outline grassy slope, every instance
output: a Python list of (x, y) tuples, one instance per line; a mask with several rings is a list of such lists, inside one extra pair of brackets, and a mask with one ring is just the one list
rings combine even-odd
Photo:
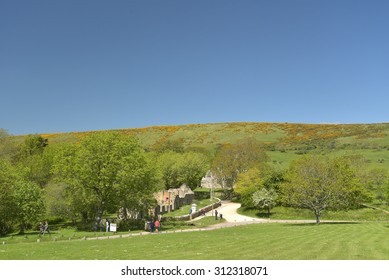
[(389, 240), (387, 236), (389, 232), (389, 227), (387, 223), (347, 223), (343, 224), (322, 224), (318, 226), (311, 224), (260, 224), (236, 227), (204, 232), (157, 234), (106, 240), (87, 240), (3, 245), (0, 249), (0, 259), (26, 259), (30, 260), (39, 259), (86, 259), (90, 260), (99, 259), (120, 259), (124, 260), (129, 259), (190, 259), (243, 259), (310, 260), (320, 259), (325, 260), (353, 260), (357, 259), (370, 260), (378, 259), (387, 260), (389, 255)]
[[(122, 133), (136, 135), (147, 149), (155, 145), (169, 140), (182, 142), (185, 147), (194, 147), (212, 151), (219, 145), (225, 143), (233, 143), (246, 138), (253, 138), (262, 143), (267, 150), (273, 162), (285, 166), (292, 160), (305, 153), (318, 153), (323, 154), (327, 153), (340, 154), (362, 154), (370, 160), (373, 167), (383, 167), (389, 169), (389, 123), (381, 124), (351, 124), (347, 125), (311, 124), (267, 123), (219, 123), (215, 124), (198, 124), (175, 126), (158, 126), (133, 129), (126, 129), (118, 130)], [(42, 134), (49, 139), (49, 143), (66, 142), (74, 142), (91, 133), (100, 133), (98, 132), (78, 132), (76, 133)]]

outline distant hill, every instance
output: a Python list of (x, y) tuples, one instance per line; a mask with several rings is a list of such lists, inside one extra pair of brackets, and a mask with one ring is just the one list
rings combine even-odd
[[(376, 166), (381, 166), (389, 169), (389, 123), (371, 124), (309, 124), (287, 123), (265, 123), (240, 122), (236, 123), (194, 124), (172, 126), (156, 126), (115, 130), (125, 134), (132, 134), (138, 137), (146, 149), (153, 149), (167, 143), (174, 143), (188, 149), (201, 149), (212, 152), (218, 146), (225, 143), (234, 143), (247, 138), (253, 138), (263, 145), (274, 162), (285, 163), (302, 154), (309, 153), (357, 153), (365, 156)], [(90, 131), (86, 132), (61, 133), (53, 134), (42, 134), (42, 136), (49, 139), (49, 143), (64, 142), (74, 142), (92, 133), (104, 133), (104, 131)]]

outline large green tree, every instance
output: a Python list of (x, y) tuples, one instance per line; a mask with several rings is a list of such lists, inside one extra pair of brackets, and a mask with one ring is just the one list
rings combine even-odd
[(54, 154), (54, 150), (48, 144), (48, 139), (44, 138), (37, 134), (31, 134), (33, 135), (28, 135), (24, 138), (24, 142), (21, 144), (18, 156), (18, 162), (27, 167), (28, 171), (27, 175), (29, 180), (43, 187), (47, 184), (50, 179), (51, 175), (51, 171)]
[(207, 157), (203, 154), (194, 152), (187, 152), (182, 155), (180, 174), (180, 181), (188, 185), (192, 190), (200, 186), (202, 178), (205, 176), (210, 167), (210, 164)]
[(16, 218), (17, 206), (14, 199), (13, 190), (13, 186), (17, 176), (14, 173), (12, 167), (6, 160), (0, 159), (0, 235), (4, 235), (12, 229), (13, 223)]
[(41, 188), (26, 178), (26, 172), (25, 168), (12, 166), (8, 161), (0, 159), (0, 234), (4, 235), (12, 229), (15, 225), (19, 225), (21, 232), (37, 223), (45, 212), (44, 196)]
[(265, 187), (265, 183), (268, 175), (264, 169), (264, 168), (254, 167), (245, 172), (239, 174), (235, 189), (234, 188), (235, 193), (239, 196), (243, 207), (254, 207), (253, 198), (253, 194), (257, 191)]
[(169, 151), (159, 155), (158, 157), (158, 161), (159, 167), (162, 173), (162, 178), (164, 183), (165, 189), (168, 189), (173, 187), (177, 187), (181, 184), (179, 176), (180, 171), (181, 159), (181, 155), (178, 153)]
[(187, 184), (191, 189), (194, 189), (201, 185), (201, 180), (206, 174), (209, 169), (210, 165), (208, 157), (201, 153), (193, 152), (178, 153), (169, 151), (158, 156), (158, 161), (162, 174), (166, 190), (173, 187), (177, 187), (183, 184)]
[(347, 209), (357, 207), (366, 198), (366, 194), (358, 177), (356, 168), (349, 159), (340, 157), (336, 158), (313, 156), (304, 156), (304, 157), (292, 163), (286, 175), (286, 181), (282, 186), (283, 195), (286, 203), (293, 206), (312, 210), (316, 217), (316, 222), (320, 224), (320, 218), (323, 211), (329, 209), (337, 210), (338, 209)]
[(17, 206), (16, 219), (20, 227), (20, 233), (24, 233), (24, 230), (30, 228), (39, 222), (45, 214), (45, 207), (44, 194), (42, 189), (36, 184), (30, 181), (24, 180), (19, 180), (14, 183), (14, 200)]
[(219, 183), (222, 187), (232, 189), (237, 182), (239, 174), (245, 172), (259, 164), (268, 160), (266, 153), (258, 142), (252, 139), (246, 139), (235, 144), (225, 144), (220, 147), (217, 152), (212, 164), (212, 171)]
[(97, 229), (105, 211), (113, 212), (118, 210), (122, 206), (130, 207), (132, 202), (144, 201), (150, 198), (158, 186), (157, 173), (153, 172), (151, 166), (153, 162), (145, 160), (145, 154), (139, 143), (134, 137), (121, 134), (117, 132), (106, 132), (104, 133), (94, 133), (82, 139), (74, 151), (66, 154), (60, 159), (56, 166), (57, 173), (68, 186), (68, 190), (75, 195), (72, 199), (76, 201), (80, 198), (86, 202), (87, 207), (93, 207), (95, 210), (94, 216), (95, 220), (95, 228)]
[[(254, 200), (253, 194), (263, 189), (267, 191), (277, 193), (279, 186), (283, 179), (283, 170), (277, 168), (270, 165), (266, 163), (261, 163), (256, 166), (250, 169), (246, 172), (240, 173), (235, 187), (234, 191), (240, 199), (242, 206), (247, 207), (252, 207), (261, 208)], [(263, 195), (265, 191), (258, 193)], [(278, 195), (274, 195), (275, 199), (275, 201)]]

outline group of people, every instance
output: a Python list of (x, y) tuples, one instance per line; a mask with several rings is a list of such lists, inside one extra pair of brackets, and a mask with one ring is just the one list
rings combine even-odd
[(159, 220), (157, 219), (158, 220), (146, 222), (145, 225), (145, 230), (150, 232), (151, 233), (155, 231), (157, 233), (159, 232), (161, 225)]
[(45, 221), (45, 223), (42, 222), (41, 221), (39, 226), (40, 234), (44, 235), (46, 233), (50, 234), (49, 225), (48, 226), (48, 221)]

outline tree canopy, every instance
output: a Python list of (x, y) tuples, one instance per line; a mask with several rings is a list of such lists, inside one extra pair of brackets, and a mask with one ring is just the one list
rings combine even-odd
[(221, 185), (225, 188), (233, 188), (237, 182), (239, 174), (246, 171), (262, 162), (266, 162), (269, 158), (259, 143), (252, 139), (247, 139), (235, 144), (223, 144), (217, 152), (212, 164), (212, 171), (215, 175), (220, 185)]
[(314, 156), (305, 156), (300, 159), (292, 163), (286, 175), (286, 183), (282, 185), (282, 189), (285, 200), (290, 205), (302, 208), (306, 208), (312, 210), (316, 217), (316, 222), (320, 224), (320, 217), (323, 211), (327, 209), (349, 209), (358, 205), (366, 198), (366, 194), (359, 179), (355, 168), (350, 160), (344, 157), (334, 158)]
[(143, 150), (137, 140), (133, 137), (113, 132), (105, 133), (93, 134), (81, 140), (78, 146), (71, 152), (67, 154), (63, 154), (60, 158), (56, 168), (59, 179), (64, 181), (68, 185), (73, 198), (76, 202), (75, 205), (79, 206), (82, 199), (84, 208), (80, 209), (84, 214), (88, 211), (94, 209), (95, 227), (96, 229), (99, 225), (105, 210), (116, 211), (119, 205), (127, 207), (136, 207), (150, 199), (158, 187), (158, 175), (151, 166), (153, 163), (147, 159)]

